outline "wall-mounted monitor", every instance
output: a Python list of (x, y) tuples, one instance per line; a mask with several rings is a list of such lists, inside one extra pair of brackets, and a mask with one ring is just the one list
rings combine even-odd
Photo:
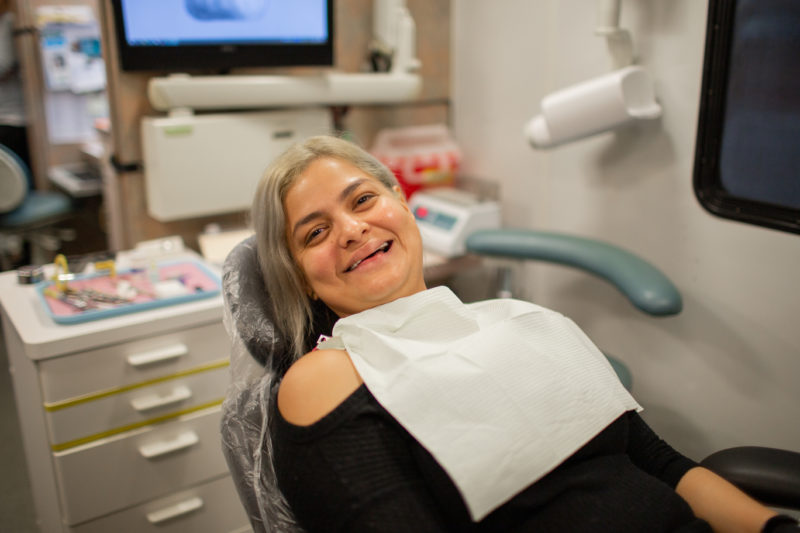
[(121, 66), (123, 70), (143, 70), (181, 72), (209, 71), (224, 72), (238, 67), (317, 66), (331, 66), (333, 62), (333, 0), (111, 0)]
[(706, 209), (718, 216), (800, 234), (800, 92), (800, 2), (783, 0), (709, 0), (706, 44), (695, 159), (694, 184), (697, 197)]

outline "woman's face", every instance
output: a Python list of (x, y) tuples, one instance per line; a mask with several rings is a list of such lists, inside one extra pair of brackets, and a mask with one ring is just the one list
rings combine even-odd
[(304, 275), (309, 293), (317, 296), (341, 317), (349, 315), (424, 290), (421, 238), (414, 217), (399, 190), (389, 190), (375, 178), (346, 161), (325, 157), (312, 162), (288, 190), (284, 202), (289, 249)]

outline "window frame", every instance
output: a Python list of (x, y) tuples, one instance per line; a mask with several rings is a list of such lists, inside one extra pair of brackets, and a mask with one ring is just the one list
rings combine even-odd
[(737, 0), (709, 0), (707, 27), (694, 165), (693, 184), (695, 195), (702, 206), (713, 215), (773, 229), (800, 234), (800, 209), (761, 202), (731, 194), (722, 185), (720, 165), (727, 95), (727, 88)]

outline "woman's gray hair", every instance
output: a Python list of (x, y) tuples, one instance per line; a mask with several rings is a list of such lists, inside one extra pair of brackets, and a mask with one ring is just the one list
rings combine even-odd
[(310, 164), (320, 158), (334, 158), (348, 162), (364, 172), (374, 177), (390, 189), (398, 185), (395, 175), (373, 156), (350, 141), (331, 136), (315, 136), (294, 145), (270, 163), (256, 189), (251, 215), (251, 219), (255, 229), (259, 261), (267, 290), (271, 298), (273, 312), (278, 330), (287, 336), (295, 359), (303, 355), (308, 347), (304, 346), (309, 327), (312, 322), (312, 309), (305, 287), (303, 275), (292, 257), (287, 240), (284, 200), (290, 188)]

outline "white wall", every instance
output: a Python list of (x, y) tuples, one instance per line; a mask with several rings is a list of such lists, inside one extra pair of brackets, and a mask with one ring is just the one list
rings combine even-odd
[(660, 434), (685, 454), (698, 459), (717, 449), (738, 445), (768, 445), (800, 450), (800, 279), (800, 237), (716, 218), (704, 211), (695, 199), (691, 183), (705, 32), (707, 3), (700, 0), (622, 0), (622, 26), (631, 30), (641, 63), (651, 72), (665, 115), (655, 123), (639, 124), (545, 152), (529, 148), (521, 133), (524, 123), (539, 110), (539, 101), (548, 92), (611, 70), (605, 41), (594, 35), (597, 3), (592, 0), (459, 0), (453, 1), (453, 68), (454, 132), (464, 152), (463, 174), (500, 182), (506, 225), (559, 231), (600, 238), (629, 249), (658, 265), (682, 291), (685, 310), (678, 317), (657, 319), (641, 315), (605, 282), (561, 267), (527, 265), (518, 273), (519, 294), (572, 316), (602, 348), (628, 363), (634, 375), (634, 393), (645, 408), (644, 416)]

